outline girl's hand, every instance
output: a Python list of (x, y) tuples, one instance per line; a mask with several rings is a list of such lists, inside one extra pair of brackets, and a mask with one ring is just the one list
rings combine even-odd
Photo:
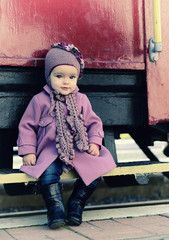
[(23, 165), (26, 166), (31, 165), (35, 165), (36, 163), (36, 155), (34, 154), (26, 154), (28, 155), (24, 155), (23, 158)]
[(91, 143), (90, 145), (89, 143), (89, 148), (88, 153), (94, 156), (99, 156), (99, 150), (97, 146), (96, 145), (96, 144)]

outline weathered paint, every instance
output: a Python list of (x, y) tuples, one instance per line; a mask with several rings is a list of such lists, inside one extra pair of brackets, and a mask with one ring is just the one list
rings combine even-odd
[(71, 42), (78, 46), (85, 56), (86, 67), (93, 68), (108, 68), (131, 69), (145, 69), (144, 58), (144, 45), (143, 22), (143, 0), (65, 0), (14, 0), (0, 0), (0, 65), (27, 66), (38, 66), (42, 64), (46, 53), (46, 49), (49, 49), (51, 43), (62, 41)]
[(145, 1), (145, 13), (146, 45), (146, 57), (147, 85), (148, 107), (148, 116), (150, 125), (154, 125), (160, 122), (169, 122), (169, 73), (168, 69), (169, 59), (169, 43), (168, 45), (169, 28), (167, 27), (169, 24), (169, 16), (168, 11), (169, 9), (168, 0), (161, 1), (161, 14), (162, 36), (162, 51), (158, 55), (158, 61), (155, 63), (151, 62), (149, 58), (148, 47), (149, 49), (149, 39), (153, 37), (154, 33), (153, 28), (153, 0), (149, 1)]

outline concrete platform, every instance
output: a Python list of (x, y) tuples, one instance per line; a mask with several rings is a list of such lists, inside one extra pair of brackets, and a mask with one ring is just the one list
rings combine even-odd
[[(5, 240), (56, 240), (86, 240), (84, 239), (93, 240), (120, 240), (125, 239), (160, 240), (169, 240), (169, 209), (167, 213), (162, 213), (157, 215), (139, 216), (135, 213), (135, 217), (132, 217), (131, 209), (128, 209), (129, 212), (126, 216), (130, 213), (131, 216), (107, 219), (89, 221), (84, 221), (80, 226), (76, 227), (64, 226), (66, 227), (56, 230), (50, 230), (47, 225), (35, 226), (12, 228), (5, 228), (0, 230), (0, 239)], [(38, 224), (40, 223), (37, 218), (34, 223)], [(27, 221), (31, 222), (31, 218), (28, 218)], [(124, 210), (123, 216), (126, 214)], [(13, 222), (16, 222), (16, 220), (13, 219)], [(86, 216), (83, 218), (87, 220)], [(2, 227), (2, 220), (0, 224)], [(23, 219), (20, 220), (23, 221)]]
[(46, 214), (33, 216), (13, 217), (8, 218), (2, 217), (0, 219), (0, 239), (5, 240), (52, 240), (58, 239), (59, 240), (83, 240), (87, 239), (94, 240), (111, 240), (130, 239), (169, 240), (169, 204), (160, 204), (162, 205), (150, 206), (131, 207), (123, 208), (109, 209), (90, 211), (84, 211), (83, 222), (80, 226), (76, 227), (64, 226), (66, 227), (56, 230), (51, 230), (47, 227), (46, 222)]

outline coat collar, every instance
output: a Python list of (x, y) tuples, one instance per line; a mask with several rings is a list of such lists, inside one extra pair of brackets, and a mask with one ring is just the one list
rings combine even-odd
[[(53, 91), (51, 87), (50, 88), (47, 84), (42, 88), (50, 95), (51, 92)], [(75, 90), (71, 93), (77, 93), (79, 90), (80, 89), (76, 86)]]

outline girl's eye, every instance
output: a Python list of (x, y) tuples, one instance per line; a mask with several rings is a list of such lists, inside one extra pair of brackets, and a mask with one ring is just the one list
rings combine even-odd
[(76, 77), (74, 76), (70, 76), (70, 79), (74, 79)]
[(57, 78), (62, 78), (62, 75), (56, 75)]

